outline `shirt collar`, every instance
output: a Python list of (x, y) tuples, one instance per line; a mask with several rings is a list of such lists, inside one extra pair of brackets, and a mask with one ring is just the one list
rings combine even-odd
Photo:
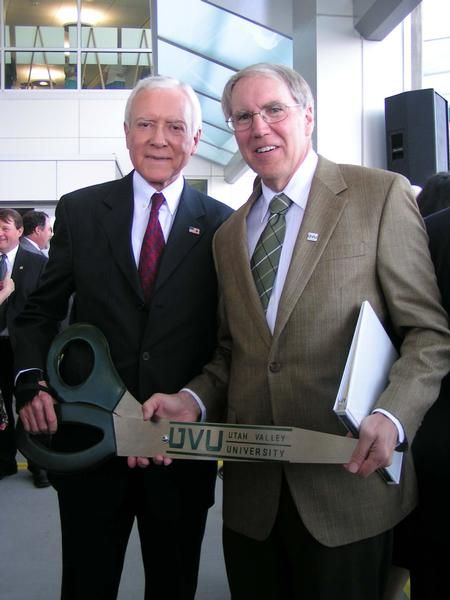
[[(152, 186), (135, 170), (133, 174), (133, 180), (134, 202), (145, 208), (148, 208), (153, 194), (159, 192)], [(169, 212), (174, 215), (178, 207), (184, 185), (184, 177), (180, 174), (175, 181), (174, 181), (162, 190), (158, 190), (164, 194), (164, 195)]]
[(32, 244), (34, 247), (40, 251), (41, 251), (41, 249), (38, 244), (28, 237), (25, 236), (28, 242)]
[(7, 261), (8, 270), (11, 270), (14, 263), (19, 246), (19, 243), (18, 245), (8, 252), (4, 253), (7, 257)]
[(296, 204), (303, 210), (305, 209), (311, 186), (313, 177), (317, 166), (318, 156), (314, 150), (310, 149), (304, 160), (291, 178), (284, 189), (280, 192), (276, 192), (271, 189), (261, 181), (262, 189), (262, 199), (265, 209), (262, 219), (267, 212), (271, 199), (278, 193), (284, 193)]

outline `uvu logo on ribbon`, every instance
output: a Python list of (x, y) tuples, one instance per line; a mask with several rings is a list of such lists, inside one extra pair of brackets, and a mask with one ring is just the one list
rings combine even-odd
[(171, 421), (168, 435), (164, 437), (168, 446), (165, 452), (168, 456), (181, 454), (185, 456), (191, 454), (197, 456), (214, 457), (237, 460), (289, 460), (285, 458), (286, 450), (291, 446), (289, 436), (293, 428), (264, 427), (233, 425), (212, 425), (205, 423), (187, 423)]
[(218, 459), (238, 461), (278, 461), (294, 463), (316, 463), (343, 464), (348, 462), (358, 440), (343, 436), (293, 427), (195, 422), (163, 421), (144, 421), (138, 417), (126, 418), (114, 415), (114, 423), (116, 434), (117, 456), (146, 456), (150, 457), (162, 454), (177, 459)]

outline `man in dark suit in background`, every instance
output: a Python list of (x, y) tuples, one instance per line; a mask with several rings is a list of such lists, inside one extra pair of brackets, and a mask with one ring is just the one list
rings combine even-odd
[[(82, 189), (62, 197), (56, 209), (55, 231), (51, 246), (49, 262), (41, 289), (33, 296), (17, 324), (19, 345), (17, 394), (21, 418), (28, 432), (55, 432), (56, 422), (51, 396), (37, 388), (38, 380), (44, 379), (46, 355), (60, 320), (66, 315), (69, 297), (75, 292), (72, 321), (90, 323), (99, 328), (108, 340), (113, 361), (128, 390), (142, 403), (156, 390), (174, 392), (199, 371), (211, 356), (216, 342), (217, 287), (210, 242), (216, 229), (232, 212), (227, 206), (190, 188), (184, 181), (181, 172), (198, 146), (201, 132), (200, 103), (190, 87), (170, 78), (153, 77), (140, 81), (129, 97), (125, 113), (125, 134), (134, 171), (122, 179)], [(137, 461), (116, 458), (88, 472), (50, 478), (58, 493), (62, 529), (63, 563), (62, 599), (67, 600), (113, 600), (117, 595), (128, 538), (135, 518), (139, 529), (146, 580), (145, 598), (194, 599), (201, 546), (208, 509), (214, 502), (216, 463), (179, 461), (167, 468), (151, 464), (149, 469), (133, 468)], [(151, 251), (164, 244), (153, 288), (146, 297), (148, 269), (143, 269), (141, 256), (148, 244), (146, 230), (152, 229)], [(36, 391), (20, 393), (23, 386), (36, 384)], [(162, 200), (159, 215), (155, 207)]]
[[(3, 303), (0, 307), (0, 385), (8, 418), (8, 425), (0, 434), (0, 478), (17, 473), (15, 430), (14, 422), (13, 399), (14, 376), (13, 363), (13, 348), (15, 340), (15, 333), (14, 320), (24, 307), (28, 296), (38, 285), (47, 260), (43, 254), (34, 254), (22, 248), (19, 241), (23, 231), (23, 223), (21, 215), (13, 209), (0, 209), (0, 257), (3, 267), (3, 275), (9, 274), (14, 283), (14, 291)], [(33, 465), (29, 465), (36, 487), (45, 487), (49, 485), (45, 472)], [(0, 288), (3, 286), (0, 280)]]
[(30, 210), (23, 214), (23, 234), (20, 240), (20, 243), (23, 248), (31, 252), (48, 255), (49, 243), (53, 233), (49, 215), (42, 211)]

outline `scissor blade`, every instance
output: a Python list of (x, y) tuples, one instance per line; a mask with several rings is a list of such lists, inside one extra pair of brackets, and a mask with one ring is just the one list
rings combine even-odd
[(135, 456), (150, 457), (161, 454), (165, 454), (167, 449), (167, 442), (164, 442), (164, 436), (167, 436), (168, 428), (168, 421), (162, 421), (156, 422), (148, 421), (144, 421), (141, 413), (140, 417), (123, 417), (115, 414), (113, 415), (117, 452), (117, 456)]
[(202, 423), (188, 423), (172, 421), (146, 422), (136, 418), (119, 417), (115, 415), (114, 420), (116, 431), (117, 452), (118, 456), (144, 456), (151, 457), (157, 454), (164, 454), (173, 458), (241, 460), (248, 461), (275, 461), (303, 463), (342, 464), (348, 462), (357, 443), (355, 439), (297, 428), (284, 427)]
[(117, 405), (114, 410), (114, 414), (124, 417), (134, 417), (142, 419), (142, 405), (132, 396), (128, 390), (126, 390), (121, 399)]

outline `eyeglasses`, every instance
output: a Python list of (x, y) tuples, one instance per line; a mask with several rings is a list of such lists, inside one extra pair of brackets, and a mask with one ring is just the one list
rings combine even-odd
[(268, 124), (279, 122), (287, 118), (289, 110), (289, 108), (301, 106), (300, 104), (287, 105), (280, 103), (269, 105), (258, 112), (254, 112), (244, 111), (238, 112), (233, 115), (226, 121), (229, 128), (234, 131), (245, 131), (252, 125), (254, 116), (259, 115)]

